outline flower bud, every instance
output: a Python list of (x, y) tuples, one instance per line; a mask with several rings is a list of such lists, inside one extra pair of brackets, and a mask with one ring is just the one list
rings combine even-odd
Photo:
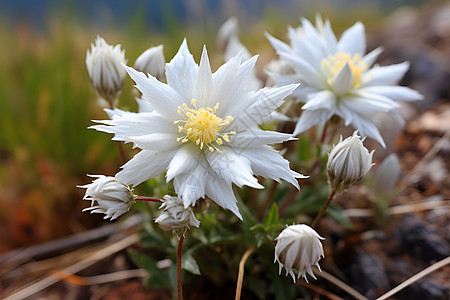
[[(91, 213), (101, 213), (105, 214), (104, 219), (108, 219), (113, 220), (125, 213), (130, 209), (136, 198), (129, 186), (119, 181), (114, 177), (101, 175), (91, 176), (97, 178), (90, 184), (78, 187), (87, 189), (83, 200), (91, 200), (91, 206), (82, 210), (84, 211), (91, 211)], [(96, 206), (93, 205), (97, 202)]]
[(165, 210), (154, 220), (158, 224), (161, 229), (168, 231), (172, 231), (179, 235), (183, 235), (190, 226), (199, 227), (200, 223), (196, 218), (193, 212), (191, 207), (185, 208), (182, 200), (177, 197), (174, 197), (166, 195), (163, 199), (163, 204), (159, 207)]
[(359, 182), (362, 178), (371, 168), (373, 166), (372, 159), (374, 151), (370, 152), (363, 146), (364, 137), (362, 140), (355, 130), (352, 136), (342, 141), (342, 135), (339, 143), (333, 147), (328, 157), (327, 170), (328, 180), (332, 190), (338, 189), (340, 190), (345, 189)]
[(122, 51), (120, 45), (112, 46), (106, 43), (104, 39), (98, 36), (94, 44), (91, 45), (91, 50), (87, 49), (86, 64), (89, 76), (93, 86), (98, 95), (109, 103), (112, 103), (117, 98), (121, 91), (123, 86), (125, 75), (125, 70), (123, 66), (126, 62), (125, 57), (125, 50)]
[(155, 77), (160, 81), (163, 79), (165, 72), (165, 59), (163, 51), (163, 44), (158, 46), (149, 48), (140, 55), (136, 60), (134, 65), (134, 69), (146, 73), (148, 73)]
[[(307, 282), (306, 272), (307, 273), (316, 280), (316, 278), (312, 270), (312, 266), (316, 266), (320, 271), (319, 260), (324, 256), (323, 247), (321, 241), (323, 238), (312, 228), (304, 224), (290, 225), (282, 231), (276, 239), (277, 243), (275, 247), (275, 262), (279, 261), (279, 273), (281, 274), (282, 267), (284, 266), (286, 270), (286, 277), (289, 273), (294, 281), (294, 282), (302, 276)], [(298, 274), (296, 279), (293, 269), (298, 270)]]

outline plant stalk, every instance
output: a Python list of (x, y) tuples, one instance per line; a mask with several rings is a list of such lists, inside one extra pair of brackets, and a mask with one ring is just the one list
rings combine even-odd
[(330, 194), (324, 205), (314, 220), (311, 226), (311, 228), (314, 228), (318, 221), (322, 216), (325, 212), (331, 202), (331, 201), (336, 193), (337, 192), (337, 188), (335, 188)]
[(182, 234), (179, 240), (177, 252), (177, 288), (178, 300), (183, 300), (182, 281), (182, 249), (183, 243), (185, 236), (183, 235)]

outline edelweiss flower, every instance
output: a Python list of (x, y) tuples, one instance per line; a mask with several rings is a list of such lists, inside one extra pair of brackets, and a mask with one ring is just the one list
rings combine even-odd
[(331, 189), (339, 188), (340, 189), (345, 189), (359, 182), (362, 178), (371, 168), (373, 166), (372, 159), (374, 151), (370, 152), (364, 146), (360, 137), (356, 130), (351, 137), (349, 137), (342, 141), (342, 135), (338, 144), (334, 146), (330, 153), (329, 153), (327, 165), (327, 173), (330, 186), (331, 184)]
[(324, 256), (323, 247), (321, 241), (323, 238), (312, 228), (304, 224), (290, 225), (282, 231), (276, 239), (277, 243), (275, 247), (275, 262), (279, 262), (279, 274), (284, 266), (286, 270), (286, 277), (289, 273), (295, 282), (296, 278), (293, 269), (299, 270), (298, 271), (297, 279), (302, 277), (307, 281), (306, 272), (315, 279), (316, 279), (311, 267), (315, 265), (320, 269), (318, 262)]
[(181, 199), (174, 197), (166, 195), (163, 199), (163, 203), (160, 207), (160, 209), (164, 209), (162, 213), (154, 221), (164, 230), (169, 231), (173, 231), (179, 235), (183, 235), (191, 226), (195, 227), (199, 227), (200, 223), (196, 218), (193, 212), (191, 207), (185, 208)]
[(267, 72), (277, 84), (302, 83), (293, 93), (299, 101), (306, 103), (302, 106), (303, 111), (295, 128), (294, 135), (298, 135), (318, 123), (324, 123), (336, 114), (344, 120), (346, 126), (350, 124), (363, 135), (373, 138), (385, 147), (384, 142), (374, 122), (374, 114), (387, 112), (397, 118), (401, 118), (395, 109), (400, 105), (395, 101), (414, 101), (419, 100), (423, 97), (415, 91), (406, 87), (395, 86), (409, 68), (408, 62), (387, 66), (372, 66), (383, 49), (378, 48), (367, 54), (364, 27), (359, 21), (343, 33), (338, 42), (328, 21), (324, 23), (319, 17), (315, 28), (308, 20), (302, 18), (302, 27), (295, 29), (289, 27), (290, 46), (266, 34), (280, 58), (290, 63), (295, 72), (294, 74), (280, 74)]
[(94, 44), (91, 45), (91, 51), (87, 49), (86, 62), (87, 69), (91, 81), (94, 88), (100, 97), (111, 103), (115, 100), (122, 90), (125, 76), (125, 71), (122, 65), (126, 63), (124, 50), (122, 51), (120, 45), (112, 46), (106, 43), (104, 39), (98, 36)]
[(198, 199), (208, 197), (224, 208), (229, 209), (241, 219), (232, 188), (233, 183), (240, 187), (244, 185), (256, 188), (262, 188), (253, 175), (259, 175), (279, 181), (283, 179), (298, 187), (297, 179), (303, 176), (290, 170), (288, 161), (268, 145), (291, 140), (292, 135), (260, 130), (258, 126), (271, 112), (283, 103), (285, 97), (291, 94), (297, 85), (262, 89), (257, 92), (251, 92), (246, 89), (249, 77), (256, 60), (256, 56), (242, 63), (240, 54), (222, 66), (212, 75), (206, 50), (204, 48), (199, 67), (195, 62), (184, 41), (175, 57), (166, 66), (166, 74), (167, 84), (127, 67), (128, 72), (142, 94), (142, 99), (151, 103), (154, 112), (117, 115), (111, 120), (99, 121), (105, 125), (97, 125), (92, 127), (98, 130), (115, 134), (113, 139), (132, 143), (143, 150), (124, 165), (116, 177), (127, 184), (136, 185), (150, 178), (156, 177), (167, 170), (166, 181), (174, 180), (175, 191), (182, 198), (185, 207), (195, 204)]
[[(91, 201), (91, 206), (82, 210), (84, 211), (91, 211), (91, 213), (101, 213), (105, 214), (104, 219), (109, 219), (113, 220), (125, 213), (131, 208), (131, 206), (135, 201), (135, 197), (132, 190), (125, 184), (121, 182), (114, 177), (99, 175), (90, 177), (98, 178), (90, 184), (78, 187), (87, 189), (83, 200), (87, 200)], [(97, 206), (93, 206), (95, 202), (97, 202)]]

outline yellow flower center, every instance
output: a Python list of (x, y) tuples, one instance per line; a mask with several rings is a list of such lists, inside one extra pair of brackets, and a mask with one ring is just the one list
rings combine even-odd
[(229, 134), (234, 135), (237, 133), (233, 131), (226, 133), (220, 133), (221, 126), (229, 125), (233, 119), (231, 116), (227, 116), (224, 120), (214, 114), (219, 107), (219, 103), (216, 104), (214, 108), (202, 108), (198, 109), (196, 105), (196, 99), (191, 99), (191, 105), (195, 108), (189, 108), (187, 104), (185, 103), (178, 107), (178, 113), (185, 119), (175, 121), (174, 124), (185, 124), (183, 125), (178, 125), (179, 132), (186, 134), (182, 137), (177, 138), (177, 141), (181, 141), (183, 143), (190, 141), (194, 142), (202, 149), (206, 146), (211, 152), (216, 151), (221, 154), (222, 152), (218, 147), (222, 145), (224, 141), (229, 143)]
[(352, 87), (354, 88), (359, 87), (361, 83), (363, 78), (363, 74), (368, 68), (367, 64), (364, 61), (359, 54), (353, 54), (353, 56), (348, 53), (339, 52), (333, 55), (330, 55), (322, 59), (321, 64), (321, 69), (323, 73), (327, 76), (327, 84), (331, 85), (335, 76), (347, 62), (353, 74), (353, 82)]

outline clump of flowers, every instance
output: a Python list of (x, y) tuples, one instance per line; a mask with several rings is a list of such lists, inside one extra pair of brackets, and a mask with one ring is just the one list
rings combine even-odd
[[(151, 223), (143, 225), (143, 244), (157, 249), (158, 256), (164, 252), (176, 265), (178, 299), (183, 299), (181, 276), (182, 268), (198, 276), (203, 267), (216, 278), (231, 278), (223, 268), (223, 262), (240, 262), (235, 296), (238, 300), (242, 289), (245, 261), (254, 253), (258, 265), (253, 280), (261, 280), (261, 273), (276, 267), (267, 258), (267, 244), (279, 265), (279, 274), (283, 268), (295, 281), (302, 277), (307, 281), (307, 274), (316, 279), (313, 269), (324, 255), (321, 235), (314, 229), (327, 210), (334, 196), (359, 182), (372, 168), (373, 152), (362, 145), (367, 135), (384, 145), (383, 139), (375, 124), (375, 114), (384, 112), (398, 118), (398, 101), (415, 101), (422, 97), (417, 91), (395, 85), (408, 69), (408, 62), (385, 67), (374, 65), (381, 48), (366, 54), (364, 26), (359, 22), (344, 32), (338, 41), (328, 22), (318, 17), (315, 26), (303, 18), (301, 27), (289, 30), (290, 46), (268, 35), (269, 41), (280, 56), (265, 67), (270, 78), (266, 87), (255, 71), (256, 57), (239, 41), (237, 20), (232, 18), (224, 24), (217, 39), (226, 62), (213, 73), (205, 46), (198, 64), (194, 59), (185, 40), (169, 63), (165, 63), (162, 45), (148, 49), (137, 58), (134, 68), (125, 66), (124, 52), (98, 37), (86, 59), (89, 75), (97, 93), (109, 102), (108, 119), (95, 121), (92, 129), (113, 134), (112, 140), (117, 141), (123, 161), (121, 168), (113, 177), (100, 175), (91, 183), (80, 187), (87, 189), (84, 199), (91, 201), (91, 207), (82, 210), (105, 214), (105, 219), (113, 220), (127, 212), (135, 202), (144, 201), (162, 203), (156, 215), (151, 205), (135, 205)], [(120, 110), (115, 101), (120, 93), (125, 72), (129, 74), (138, 91), (139, 112)], [(335, 122), (329, 143), (325, 142), (327, 125), (334, 114), (357, 129), (352, 136), (338, 142), (329, 152), (327, 165), (324, 149), (329, 149), (340, 127)], [(290, 97), (305, 103), (293, 133), (289, 123), (294, 120), (276, 112)], [(155, 282), (165, 275), (170, 279), (158, 281), (171, 284), (175, 271), (172, 267), (166, 274), (147, 257), (135, 261), (152, 269), (149, 282)], [(256, 285), (255, 295), (265, 295), (286, 288), (287, 282), (278, 280), (268, 287)], [(290, 167), (294, 169), (309, 168), (306, 172), (312, 175), (306, 186), (310, 203), (304, 205), (299, 182), (305, 177)], [(318, 203), (319, 207), (311, 224), (284, 225), (310, 219), (305, 213)], [(128, 160), (121, 143), (131, 143), (138, 151)], [(318, 124), (323, 124), (320, 141), (314, 133), (304, 131)], [(154, 194), (156, 198), (132, 194), (137, 185), (139, 191)], [(334, 217), (342, 223), (348, 219), (334, 210)], [(189, 250), (183, 254), (182, 249), (186, 237)], [(176, 254), (171, 248), (177, 238), (178, 242)], [(160, 229), (174, 233), (168, 237)], [(286, 105), (284, 111), (294, 115)], [(323, 202), (328, 185), (328, 198)], [(215, 262), (214, 255), (223, 257)], [(270, 188), (260, 192), (270, 182)]]

